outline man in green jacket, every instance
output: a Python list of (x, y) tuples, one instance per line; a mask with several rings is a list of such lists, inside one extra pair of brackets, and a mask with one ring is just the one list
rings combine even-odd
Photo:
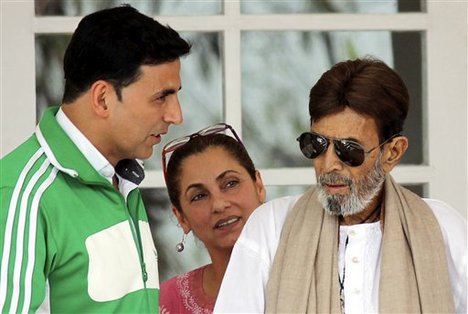
[(9, 313), (38, 311), (87, 313), (96, 312), (158, 312), (159, 283), (156, 250), (153, 243), (145, 210), (138, 187), (144, 176), (143, 169), (137, 159), (146, 159), (152, 155), (154, 145), (159, 143), (171, 124), (181, 124), (182, 115), (177, 93), (181, 89), (180, 70), (180, 57), (189, 53), (191, 47), (177, 32), (140, 13), (129, 5), (95, 12), (83, 18), (73, 35), (64, 57), (65, 87), (62, 106), (50, 108), (39, 123), (35, 133), (25, 142), (1, 160), (0, 201), (1, 206), (0, 235), (0, 311)]

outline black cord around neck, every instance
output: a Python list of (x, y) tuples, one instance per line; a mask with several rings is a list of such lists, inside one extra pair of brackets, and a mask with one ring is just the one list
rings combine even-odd
[[(344, 287), (346, 271), (346, 263), (344, 259), (343, 261), (343, 267), (342, 276), (339, 275), (339, 273), (338, 272), (338, 277), (340, 286), (340, 297), (341, 313), (345, 313), (345, 302)], [(346, 256), (346, 251), (349, 240), (349, 236), (347, 236), (345, 241), (344, 252), (344, 256)]]

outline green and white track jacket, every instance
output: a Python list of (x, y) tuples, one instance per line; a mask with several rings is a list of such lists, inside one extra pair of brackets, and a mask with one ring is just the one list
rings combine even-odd
[(157, 255), (151, 235), (145, 210), (139, 190), (134, 188), (126, 198), (95, 170), (55, 120), (56, 107), (48, 110), (40, 122), (34, 135), (12, 152), (0, 160), (0, 202), (1, 206), (0, 229), (1, 266), (0, 281), (0, 312), (7, 313), (46, 311), (61, 313), (67, 312), (80, 313), (112, 312), (125, 313), (158, 313), (159, 283), (157, 264)]

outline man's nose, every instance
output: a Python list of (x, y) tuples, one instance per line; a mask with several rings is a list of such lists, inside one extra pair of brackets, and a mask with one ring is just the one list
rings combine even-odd
[(174, 97), (173, 101), (169, 103), (166, 109), (166, 111), (164, 115), (164, 121), (167, 123), (178, 125), (182, 123), (183, 121), (183, 116), (179, 100), (177, 95), (174, 95)]
[(337, 170), (341, 170), (343, 167), (343, 163), (340, 159), (336, 153), (336, 149), (333, 143), (329, 143), (331, 144), (327, 147), (327, 150), (323, 153), (322, 158), (324, 158), (324, 167), (325, 167), (324, 171), (328, 173), (328, 172), (332, 172)]

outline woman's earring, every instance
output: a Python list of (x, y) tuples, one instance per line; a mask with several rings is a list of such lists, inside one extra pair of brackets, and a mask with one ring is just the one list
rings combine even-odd
[(184, 232), (183, 235), (181, 242), (179, 242), (176, 246), (177, 253), (178, 251), (179, 253), (183, 251), (184, 249), (184, 244), (186, 235)]

